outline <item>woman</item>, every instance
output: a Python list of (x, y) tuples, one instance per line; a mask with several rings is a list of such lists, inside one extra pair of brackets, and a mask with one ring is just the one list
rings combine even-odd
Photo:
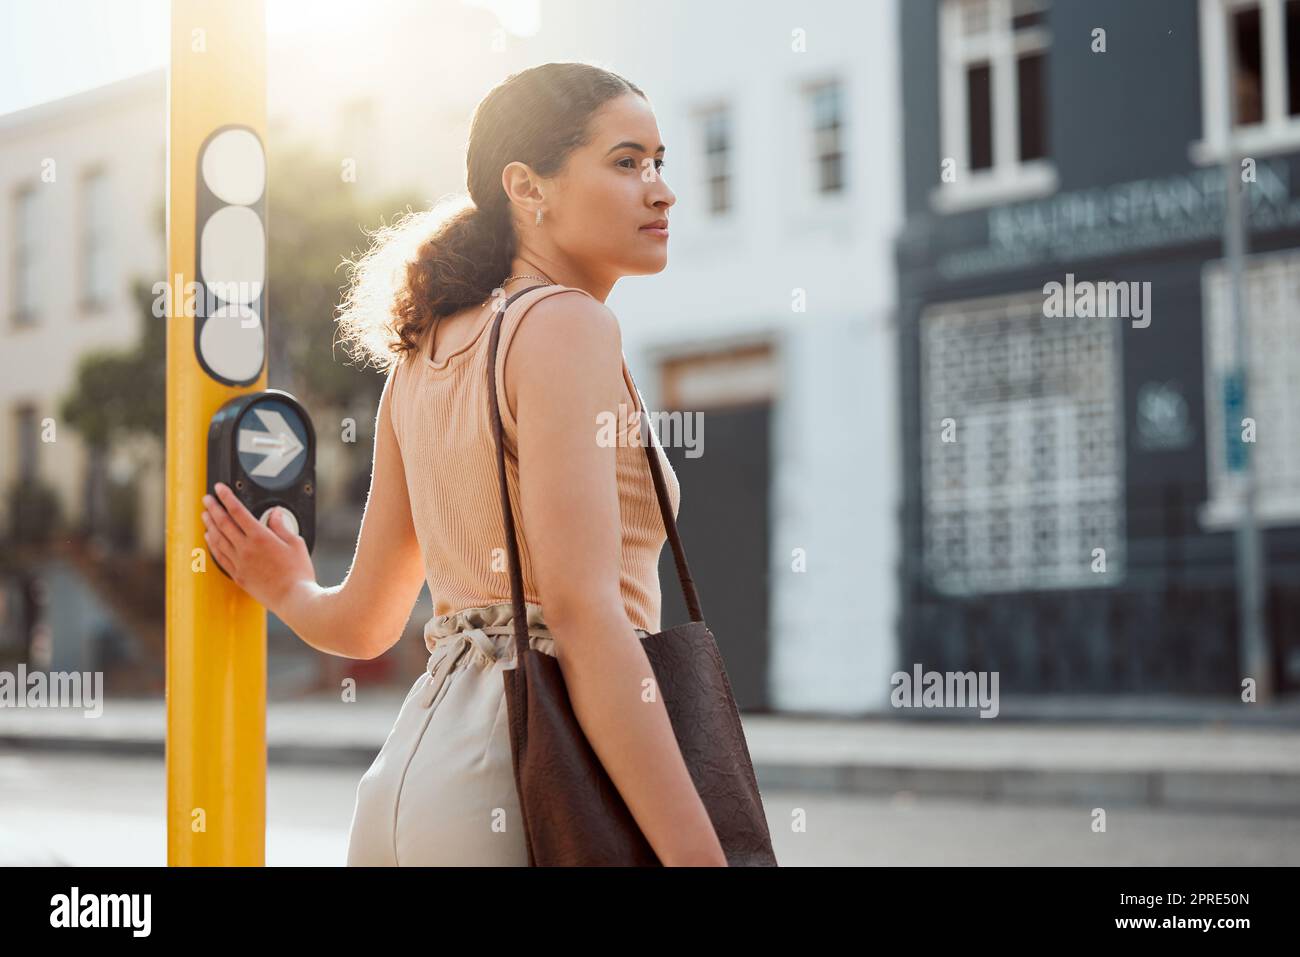
[[(512, 75), (488, 94), (475, 110), (467, 151), (469, 205), (446, 217), (439, 208), (384, 228), (356, 266), (339, 318), (346, 339), (389, 370), (379, 404), (371, 490), (351, 571), (340, 586), (321, 588), (302, 540), (273, 519), (264, 527), (223, 487), (205, 514), (210, 550), (232, 577), (316, 649), (345, 657), (373, 659), (398, 641), (423, 583), (428, 582), (436, 611), (424, 629), (430, 667), (414, 684), (379, 755), (359, 784), (347, 855), (352, 865), (527, 865), (512, 765), (501, 670), (514, 666), (511, 597), (487, 377), (489, 332), (497, 306), (518, 291), (502, 319), (495, 370), (507, 458), (508, 486), (518, 528), (530, 646), (556, 656), (582, 729), (662, 864), (726, 866), (715, 831), (689, 776), (661, 699), (645, 702), (642, 684), (654, 675), (639, 638), (660, 630), (659, 554), (666, 537), (643, 447), (634, 437), (642, 405), (623, 357), (619, 324), (604, 302), (620, 276), (659, 273), (667, 263), (667, 215), (676, 198), (661, 176), (663, 148), (654, 114), (641, 90), (617, 74), (583, 63), (550, 63)], [(600, 441), (596, 424), (617, 414), (622, 442)], [(680, 505), (677, 479), (652, 433), (673, 503)]]

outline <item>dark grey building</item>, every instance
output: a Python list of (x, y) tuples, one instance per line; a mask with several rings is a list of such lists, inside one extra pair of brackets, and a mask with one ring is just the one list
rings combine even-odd
[[(1300, 0), (905, 0), (900, 12), (906, 223), (897, 243), (904, 462), (901, 660), (941, 670), (998, 669), (1003, 692), (1236, 692), (1240, 688), (1233, 535), (1237, 513), (1236, 464), (1247, 450), (1256, 463), (1267, 565), (1266, 616), (1278, 689), (1300, 686), (1300, 277)], [(1230, 87), (1240, 120), (1235, 137), (1247, 157), (1242, 195), (1249, 215), (1245, 294), (1250, 342), (1250, 391), (1244, 402), (1233, 392), (1231, 302), (1223, 263), (1225, 105)], [(1226, 37), (1236, 35), (1234, 76), (1227, 77)]]

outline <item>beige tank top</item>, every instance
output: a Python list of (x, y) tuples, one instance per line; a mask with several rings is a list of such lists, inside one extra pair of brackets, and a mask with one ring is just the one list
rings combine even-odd
[[(512, 600), (486, 369), (495, 310), (487, 309), (468, 341), (438, 364), (429, 357), (429, 335), (390, 370), (390, 415), (402, 457), (416, 535), (420, 544), (435, 615), (446, 615), (466, 608)], [(666, 535), (644, 447), (632, 440), (643, 404), (624, 359), (622, 365), (629, 409), (623, 440), (616, 449), (616, 476), (621, 522), (620, 590), (631, 625), (653, 632), (660, 631), (660, 588), (657, 563)], [(502, 321), (496, 364), (497, 393), (503, 427), (508, 490), (516, 521), (526, 602), (545, 604), (535, 585), (519, 495), (516, 423), (506, 400), (503, 369), (513, 335), (534, 304), (552, 295), (590, 295), (577, 287), (549, 285), (527, 292), (510, 304)], [(675, 517), (680, 503), (680, 485), (654, 431), (649, 430), (667, 485)]]

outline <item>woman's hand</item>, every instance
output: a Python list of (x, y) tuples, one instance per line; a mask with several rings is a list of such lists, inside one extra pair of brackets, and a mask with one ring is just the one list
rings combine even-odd
[(217, 500), (206, 494), (202, 497), (205, 508), (202, 516), (207, 530), (204, 537), (210, 551), (234, 582), (273, 613), (293, 587), (304, 580), (315, 582), (315, 571), (304, 540), (282, 523), (282, 510), (276, 506), (266, 526), (256, 519), (224, 483), (216, 483)]

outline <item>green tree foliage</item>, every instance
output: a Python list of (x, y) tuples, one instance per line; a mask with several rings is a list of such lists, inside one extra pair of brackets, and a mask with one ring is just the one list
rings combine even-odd
[(344, 180), (339, 163), (299, 145), (272, 149), (268, 197), (269, 268), (268, 309), (272, 333), (270, 380), (274, 386), (292, 391), (313, 408), (375, 407), (383, 382), (373, 369), (361, 369), (338, 345), (334, 316), (349, 275), (343, 259), (355, 259), (368, 242), (363, 229), (373, 228), (413, 202), (410, 197), (398, 196), (371, 203), (358, 196), (358, 185)]
[(148, 283), (138, 279), (132, 283), (132, 298), (135, 303), (139, 333), (133, 347), (125, 350), (93, 350), (80, 356), (74, 378), (74, 389), (60, 404), (59, 417), (72, 426), (91, 449), (107, 449), (116, 441), (134, 434), (150, 434), (163, 441), (165, 427), (166, 323), (151, 314), (155, 297)]

